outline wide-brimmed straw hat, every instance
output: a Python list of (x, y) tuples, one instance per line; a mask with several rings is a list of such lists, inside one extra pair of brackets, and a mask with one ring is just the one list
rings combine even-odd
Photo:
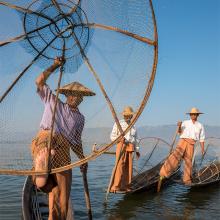
[(96, 94), (92, 91), (83, 85), (78, 82), (73, 82), (64, 86), (59, 89), (59, 93), (63, 94), (67, 96), (68, 95), (74, 95), (78, 96), (76, 95), (85, 96), (95, 96)]
[(135, 113), (132, 108), (133, 107), (128, 106), (126, 107), (125, 107), (122, 113), (123, 116), (128, 116), (136, 114)]
[(205, 114), (201, 112), (200, 113), (199, 109), (198, 109), (194, 107), (190, 110), (191, 111), (185, 114)]

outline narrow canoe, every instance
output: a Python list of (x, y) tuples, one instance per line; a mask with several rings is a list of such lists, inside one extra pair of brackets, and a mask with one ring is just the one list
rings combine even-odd
[[(23, 220), (44, 220), (48, 219), (49, 212), (48, 211), (48, 194), (42, 192), (38, 190), (35, 186), (32, 181), (32, 177), (28, 176), (25, 181), (22, 192), (22, 210)], [(74, 216), (73, 207), (70, 198), (69, 203), (69, 207), (68, 211), (67, 220), (74, 220)]]
[[(131, 183), (130, 182), (130, 186), (131, 192), (130, 190), (129, 194), (142, 192), (145, 191), (152, 191), (156, 192), (159, 179), (159, 172), (164, 162), (161, 162), (152, 168), (141, 173), (133, 177)], [(168, 184), (172, 182), (172, 179), (180, 175), (180, 166), (177, 167), (177, 168), (172, 174), (169, 178), (164, 179), (163, 183), (163, 187)]]

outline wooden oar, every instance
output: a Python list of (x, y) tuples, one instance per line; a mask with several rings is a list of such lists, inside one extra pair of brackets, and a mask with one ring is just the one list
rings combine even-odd
[(197, 153), (197, 149), (198, 149), (197, 145), (195, 146), (193, 158), (192, 160), (193, 168), (194, 173), (197, 173), (199, 170), (199, 168), (200, 170), (205, 156), (210, 145), (211, 144), (208, 144), (205, 151), (200, 160), (200, 164), (198, 165), (198, 169), (195, 162), (195, 154)]
[[(176, 141), (177, 136), (179, 132), (179, 126), (177, 126), (177, 128), (173, 137), (171, 145), (171, 150), (170, 148), (169, 154), (166, 159), (165, 158), (165, 162), (167, 158), (168, 159), (169, 156), (172, 152), (174, 145)], [(157, 187), (157, 192), (160, 192), (161, 187), (162, 183), (163, 177), (159, 177), (159, 179)]]
[[(95, 153), (99, 152), (98, 151), (96, 148), (97, 144), (95, 143), (92, 148), (92, 152)], [(107, 151), (105, 152), (103, 153), (105, 154), (114, 155), (117, 153), (113, 151)]]
[(83, 180), (84, 188), (85, 199), (87, 208), (88, 218), (90, 220), (92, 220), (92, 214), (91, 205), (89, 191), (87, 177), (87, 171), (82, 171)]
[(113, 180), (114, 180), (117, 167), (122, 156), (125, 152), (124, 142), (123, 140), (122, 148), (120, 152), (119, 157), (118, 157), (114, 167), (112, 173), (109, 184), (107, 190), (105, 200), (103, 204), (105, 206), (107, 206), (108, 195), (110, 191), (111, 185), (112, 187)]
[(178, 125), (172, 140), (170, 154), (172, 152), (174, 145), (176, 141), (177, 136), (179, 133), (179, 127)]
[(204, 153), (202, 156), (200, 163), (199, 168), (201, 168), (204, 158), (207, 152), (210, 145), (211, 144), (208, 144)]
[(197, 155), (197, 151), (198, 147), (197, 149), (197, 143), (194, 148), (194, 151), (192, 161), (192, 169), (195, 170), (196, 169), (195, 165), (196, 167), (195, 159), (196, 153)]

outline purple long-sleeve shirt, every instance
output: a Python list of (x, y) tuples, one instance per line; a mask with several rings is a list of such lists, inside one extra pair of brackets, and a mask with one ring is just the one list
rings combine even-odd
[[(78, 109), (74, 111), (70, 108), (68, 104), (64, 103), (60, 100), (58, 100), (55, 117), (54, 130), (55, 133), (64, 135), (72, 144), (77, 144), (77, 145), (81, 143), (81, 136), (84, 125), (84, 120), (85, 122), (84, 116), (80, 113)], [(52, 121), (52, 117), (55, 104), (55, 96), (47, 85), (43, 85), (42, 89), (38, 89), (38, 93), (45, 106), (44, 111), (40, 125), (40, 129), (42, 129), (46, 130), (51, 129)]]

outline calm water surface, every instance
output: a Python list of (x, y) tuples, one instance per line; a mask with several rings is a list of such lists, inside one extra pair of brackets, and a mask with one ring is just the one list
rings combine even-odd
[[(219, 184), (208, 187), (198, 190), (191, 190), (184, 186), (174, 183), (162, 191), (158, 194), (152, 193), (145, 193), (129, 196), (118, 195), (110, 194), (107, 207), (102, 206), (105, 196), (105, 190), (108, 184), (111, 172), (114, 162), (114, 157), (107, 155), (103, 155), (95, 161), (89, 162), (89, 171), (88, 178), (94, 219), (120, 220), (149, 219), (220, 219), (220, 189)], [(7, 176), (0, 176), (0, 220), (14, 220), (21, 219), (21, 193), (25, 177)], [(71, 196), (74, 206), (76, 220), (87, 219), (86, 212), (86, 208), (84, 199), (83, 184), (80, 172), (78, 168), (73, 170), (73, 180)]]

